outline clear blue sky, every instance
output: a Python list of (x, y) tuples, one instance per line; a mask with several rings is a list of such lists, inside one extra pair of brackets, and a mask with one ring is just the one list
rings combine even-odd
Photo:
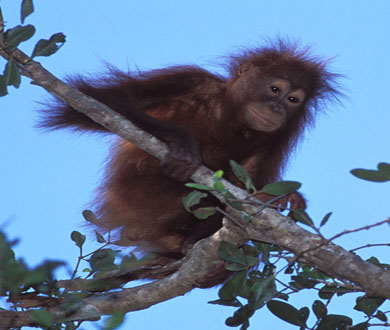
[[(389, 161), (390, 121), (389, 53), (390, 49), (390, 2), (386, 0), (367, 1), (359, 0), (327, 0), (265, 1), (258, 0), (138, 1), (121, 0), (113, 1), (42, 1), (35, 2), (36, 12), (26, 22), (36, 25), (38, 31), (34, 39), (45, 38), (56, 32), (63, 32), (67, 37), (67, 42), (57, 55), (49, 58), (39, 58), (43, 65), (59, 77), (74, 73), (91, 73), (103, 71), (102, 59), (121, 68), (148, 70), (174, 64), (196, 63), (214, 71), (222, 70), (217, 64), (224, 61), (221, 57), (241, 47), (259, 45), (262, 39), (279, 35), (289, 37), (314, 46), (315, 53), (334, 58), (333, 69), (348, 76), (343, 82), (348, 99), (343, 102), (344, 106), (330, 105), (327, 112), (318, 118), (316, 127), (308, 131), (303, 142), (292, 159), (284, 178), (303, 182), (302, 190), (309, 201), (309, 212), (317, 222), (329, 211), (335, 212), (324, 232), (329, 236), (341, 231), (380, 221), (390, 215), (389, 191), (390, 184), (376, 184), (358, 180), (349, 174), (349, 170), (357, 167), (374, 168), (379, 161)], [(36, 265), (44, 259), (62, 259), (74, 265), (78, 251), (68, 237), (74, 228), (88, 234), (92, 241), (95, 236), (85, 227), (80, 213), (92, 198), (102, 173), (102, 166), (110, 144), (108, 139), (91, 136), (75, 136), (65, 132), (45, 134), (34, 128), (37, 116), (38, 103), (47, 97), (46, 92), (24, 80), (20, 90), (10, 89), (10, 95), (0, 100), (1, 139), (0, 148), (1, 160), (0, 225), (11, 237), (22, 239), (16, 248), (16, 253), (31, 265)], [(208, 305), (207, 301), (216, 299), (217, 289), (197, 290), (144, 311), (128, 314), (124, 328), (141, 330), (158, 329), (226, 329), (224, 321), (232, 312), (230, 308)], [(335, 242), (351, 249), (369, 243), (388, 243), (390, 235), (389, 227), (380, 228), (348, 236)], [(251, 329), (297, 329), (277, 319), (265, 310), (257, 313), (251, 322)], [(2, 0), (2, 9), (9, 27), (19, 24), (19, 0)], [(352, 311), (353, 301), (349, 298), (341, 298), (331, 305), (330, 311), (335, 313)], [(388, 249), (362, 249), (361, 256), (365, 258), (378, 253), (383, 262), (390, 263)], [(299, 307), (308, 306), (312, 298), (303, 293), (290, 298)], [(33, 43), (27, 43), (24, 50), (31, 52)]]

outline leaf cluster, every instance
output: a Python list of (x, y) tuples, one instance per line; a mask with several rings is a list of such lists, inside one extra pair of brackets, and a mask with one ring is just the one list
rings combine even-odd
[[(194, 183), (187, 183), (185, 187), (196, 189), (182, 199), (182, 204), (187, 211), (193, 213), (198, 219), (203, 220), (213, 215), (217, 212), (217, 208), (213, 206), (200, 207), (196, 209), (192, 208), (198, 204), (202, 204), (201, 200), (207, 198), (209, 192), (217, 192), (224, 198), (225, 204), (234, 209), (242, 212), (242, 219), (245, 221), (249, 221), (251, 217), (249, 214), (245, 213), (245, 209), (243, 205), (246, 201), (241, 201), (228, 190), (226, 188), (221, 180), (224, 174), (221, 169), (214, 174), (214, 182), (212, 186), (210, 186)], [(248, 193), (248, 196), (260, 192), (276, 197), (265, 203), (260, 209), (259, 212), (272, 204), (281, 198), (296, 191), (301, 187), (301, 183), (293, 181), (284, 181), (268, 184), (259, 191), (256, 190), (252, 180), (244, 168), (234, 161), (230, 160), (230, 165), (233, 172), (237, 178), (245, 187)], [(297, 219), (307, 224), (303, 217)]]
[[(240, 330), (249, 328), (249, 320), (256, 310), (260, 309), (276, 295), (276, 288), (274, 274), (274, 266), (269, 262), (270, 252), (278, 249), (267, 244), (254, 242), (253, 244), (245, 244), (239, 247), (229, 242), (222, 242), (219, 249), (219, 255), (221, 259), (225, 261), (225, 268), (236, 273), (226, 281), (219, 291), (219, 299), (209, 303), (236, 307), (238, 308), (233, 315), (226, 320), (226, 325), (233, 327), (240, 326)], [(264, 265), (262, 271), (256, 269), (260, 259)], [(246, 299), (246, 304), (241, 301)]]
[(8, 297), (10, 301), (17, 301), (16, 297), (28, 292), (33, 292), (50, 296), (58, 296), (58, 291), (55, 286), (54, 276), (53, 273), (55, 269), (63, 265), (63, 262), (53, 261), (46, 261), (34, 268), (30, 268), (21, 260), (16, 259), (12, 247), (12, 243), (8, 242), (4, 234), (0, 231), (0, 296)]
[[(9, 59), (5, 66), (2, 74), (0, 74), (0, 96), (4, 96), (8, 94), (8, 86), (14, 86), (15, 88), (19, 88), (21, 81), (21, 75), (28, 63), (18, 64), (13, 57), (13, 52), (18, 48), (20, 44), (29, 40), (33, 37), (36, 31), (35, 27), (29, 24), (27, 25), (20, 25), (7, 29), (4, 33), (0, 43), (0, 48), (9, 54)], [(31, 59), (40, 56), (50, 56), (57, 52), (65, 42), (65, 35), (62, 33), (57, 33), (52, 35), (49, 39), (40, 39), (35, 45), (31, 55)], [(21, 23), (24, 24), (26, 17), (33, 13), (34, 9), (32, 0), (23, 0), (21, 7)]]

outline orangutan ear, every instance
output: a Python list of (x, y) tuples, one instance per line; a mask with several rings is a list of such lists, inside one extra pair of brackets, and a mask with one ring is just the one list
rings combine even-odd
[(248, 72), (252, 67), (253, 65), (251, 63), (247, 62), (247, 63), (242, 64), (239, 68), (237, 72), (238, 76), (241, 76)]

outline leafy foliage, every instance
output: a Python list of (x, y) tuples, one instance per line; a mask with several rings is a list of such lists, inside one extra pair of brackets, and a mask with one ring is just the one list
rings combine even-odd
[[(23, 43), (31, 39), (36, 34), (36, 27), (28, 23), (28, 25), (20, 25), (7, 29), (4, 33), (2, 38), (3, 42), (0, 47), (9, 54), (9, 59), (2, 74), (0, 76), (0, 97), (8, 94), (8, 86), (14, 86), (15, 88), (19, 88), (21, 81), (22, 67), (18, 64), (16, 62), (13, 57), (13, 52)], [(65, 42), (65, 35), (61, 33), (55, 33), (48, 40), (42, 39), (37, 42), (32, 53), (31, 57), (42, 56), (50, 56), (57, 52)], [(27, 17), (34, 12), (33, 0), (23, 0), (22, 2), (20, 14), (21, 23), (24, 24), (26, 17)], [(29, 63), (23, 63), (22, 66), (23, 66)]]
[[(60, 291), (56, 284), (53, 272), (59, 267), (64, 265), (64, 262), (51, 261), (47, 261), (36, 267), (31, 269), (21, 260), (16, 259), (12, 246), (15, 242), (8, 242), (4, 234), (0, 232), (0, 296), (7, 297), (10, 303), (14, 303), (16, 307), (24, 306), (24, 298), (31, 297), (31, 299), (36, 298), (40, 301), (43, 299), (52, 299), (52, 301), (61, 301), (61, 309), (65, 310), (73, 311), (81, 304), (83, 299), (91, 292), (103, 292), (122, 287), (120, 282), (101, 280), (100, 277), (106, 272), (115, 269), (130, 270), (140, 262), (146, 261), (148, 257), (138, 260), (134, 255), (126, 256), (119, 260), (119, 264), (115, 262), (118, 257), (118, 251), (113, 250), (105, 247), (111, 242), (102, 236), (97, 236), (98, 239), (104, 241), (102, 247), (91, 253), (83, 255), (83, 248), (86, 238), (86, 236), (74, 230), (71, 235), (72, 240), (80, 250), (80, 260), (88, 262), (89, 266), (87, 278), (93, 274), (94, 279), (87, 281), (83, 291)], [(61, 322), (61, 320), (55, 320), (50, 311), (44, 308), (31, 310), (30, 315), (31, 320), (38, 326), (44, 329), (75, 329), (76, 327), (73, 322)], [(115, 329), (123, 322), (124, 317), (123, 313), (116, 312), (105, 321), (103, 329)], [(79, 262), (75, 270), (78, 271)]]
[(54, 285), (54, 280), (53, 271), (64, 264), (63, 262), (49, 261), (44, 262), (39, 266), (31, 269), (30, 270), (22, 260), (17, 260), (11, 247), (12, 243), (7, 242), (5, 235), (0, 232), (0, 296), (6, 296), (11, 297), (16, 296), (33, 288), (38, 292), (50, 295), (56, 295), (58, 292)]
[[(243, 329), (248, 329), (250, 317), (254, 315), (255, 311), (267, 305), (269, 310), (279, 318), (302, 329), (344, 329), (348, 326), (352, 326), (352, 319), (345, 315), (329, 314), (327, 305), (334, 296), (341, 296), (345, 294), (354, 292), (332, 277), (310, 266), (300, 265), (294, 268), (290, 267), (286, 268), (286, 273), (291, 273), (291, 280), (287, 286), (296, 292), (306, 289), (318, 288), (318, 297), (329, 302), (325, 304), (320, 300), (315, 300), (312, 305), (312, 311), (317, 320), (313, 327), (309, 327), (307, 323), (311, 310), (307, 307), (298, 308), (274, 298), (288, 299), (288, 294), (284, 294), (283, 291), (277, 291), (274, 272), (278, 262), (273, 261), (285, 253), (281, 248), (258, 242), (237, 246), (228, 242), (224, 242), (220, 244), (219, 257), (225, 261), (225, 268), (235, 274), (227, 280), (219, 291), (219, 299), (208, 303), (238, 308), (233, 315), (226, 320), (226, 325)], [(213, 186), (207, 186), (191, 183), (186, 186), (206, 192), (215, 191), (223, 195), (228, 205), (242, 212), (242, 219), (249, 222), (252, 216), (247, 214), (243, 207), (243, 202), (238, 200), (228, 192), (220, 180), (223, 175), (223, 171), (217, 171)], [(281, 197), (297, 191), (301, 186), (300, 182), (290, 181), (282, 181), (264, 186), (259, 192), (277, 196), (262, 207), (266, 207)], [(384, 300), (361, 298), (362, 302), (356, 304), (355, 308), (370, 317), (386, 322), (387, 318), (384, 312), (376, 310)], [(234, 173), (250, 193), (257, 193), (252, 182), (244, 170), (236, 163), (231, 160), (231, 166)], [(182, 201), (188, 211), (195, 213), (189, 209), (197, 204), (208, 195), (200, 191), (191, 193)], [(314, 221), (305, 210), (294, 209), (294, 220), (315, 228)], [(333, 212), (329, 212), (321, 219), (319, 227), (326, 225)], [(355, 325), (350, 329), (367, 329), (367, 321)], [(382, 264), (375, 258), (371, 258), (370, 261), (387, 269), (388, 265)], [(381, 163), (380, 170), (387, 170), (386, 166)], [(247, 300), (245, 304), (241, 299)], [(211, 208), (213, 214), (215, 209)]]
[[(226, 325), (231, 326), (241, 326), (241, 330), (249, 327), (249, 318), (254, 314), (256, 310), (262, 308), (267, 302), (273, 298), (276, 292), (275, 280), (273, 274), (273, 268), (267, 261), (261, 272), (252, 268), (257, 265), (262, 254), (268, 256), (272, 248), (265, 244), (245, 244), (241, 247), (237, 247), (233, 244), (228, 242), (222, 242), (219, 249), (219, 257), (224, 260), (226, 269), (238, 272), (226, 281), (219, 291), (218, 295), (220, 299), (209, 303), (227, 306), (234, 306), (239, 308), (233, 315), (226, 320)], [(247, 303), (243, 304), (239, 298), (247, 299)]]

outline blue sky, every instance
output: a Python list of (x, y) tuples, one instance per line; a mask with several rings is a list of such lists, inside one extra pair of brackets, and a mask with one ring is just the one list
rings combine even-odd
[[(344, 230), (381, 221), (390, 215), (389, 184), (376, 184), (358, 180), (349, 174), (349, 170), (357, 167), (374, 168), (379, 161), (389, 161), (390, 121), (389, 53), (390, 49), (390, 2), (386, 0), (365, 1), (359, 0), (234, 1), (228, 0), (168, 1), (132, 1), (128, 0), (106, 1), (53, 1), (43, 0), (35, 2), (36, 12), (26, 20), (39, 29), (33, 41), (22, 48), (29, 53), (38, 38), (48, 38), (52, 33), (63, 32), (67, 37), (67, 43), (55, 56), (39, 59), (44, 66), (59, 77), (74, 73), (95, 73), (104, 71), (103, 60), (122, 68), (148, 70), (174, 64), (195, 63), (216, 72), (222, 72), (223, 56), (243, 47), (260, 45), (265, 38), (278, 36), (287, 37), (312, 45), (316, 54), (334, 58), (332, 69), (347, 76), (342, 82), (347, 99), (340, 105), (331, 105), (318, 118), (315, 128), (308, 130), (303, 141), (292, 158), (284, 178), (303, 182), (302, 190), (309, 202), (309, 212), (318, 223), (329, 210), (334, 213), (323, 233), (330, 236)], [(109, 139), (86, 135), (75, 136), (67, 132), (44, 133), (34, 127), (37, 117), (38, 102), (46, 99), (48, 93), (24, 80), (20, 90), (10, 89), (10, 95), (0, 100), (0, 119), (3, 124), (0, 134), (1, 163), (0, 223), (11, 238), (21, 238), (15, 252), (33, 266), (45, 259), (67, 260), (73, 266), (79, 253), (69, 237), (72, 230), (77, 229), (89, 235), (91, 242), (95, 237), (83, 224), (81, 212), (93, 198), (95, 189), (102, 175), (102, 167), (110, 145)], [(193, 291), (185, 296), (127, 316), (126, 326), (137, 330), (160, 329), (225, 329), (224, 320), (233, 312), (228, 308), (206, 304), (217, 297), (217, 289)], [(390, 230), (387, 226), (340, 238), (336, 243), (349, 249), (371, 243), (388, 243)], [(297, 329), (276, 319), (265, 309), (252, 318), (252, 329)], [(2, 0), (2, 9), (9, 27), (19, 24), (19, 1)], [(329, 307), (332, 313), (350, 312), (353, 306), (353, 298), (341, 298)], [(365, 258), (377, 253), (383, 262), (390, 262), (386, 248), (361, 250), (360, 255)], [(290, 300), (299, 307), (308, 306), (313, 296), (299, 293)]]

